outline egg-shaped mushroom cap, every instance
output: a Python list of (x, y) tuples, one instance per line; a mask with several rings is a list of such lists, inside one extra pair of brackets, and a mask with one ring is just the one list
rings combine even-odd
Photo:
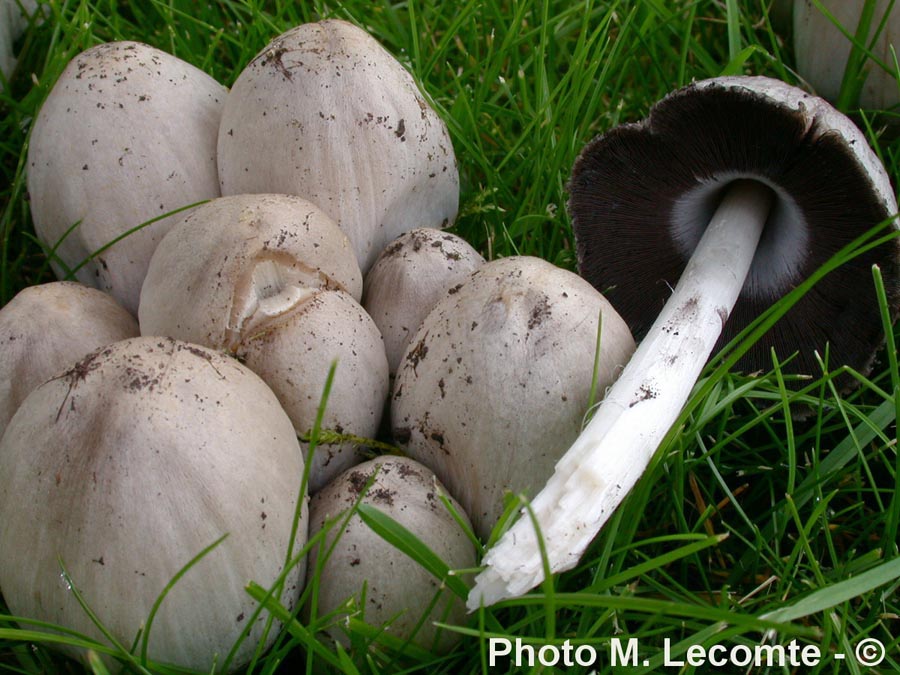
[[(304, 467), (293, 427), (270, 390), (259, 377), (233, 359), (195, 345), (163, 338), (133, 338), (93, 351), (65, 373), (37, 387), (19, 407), (0, 443), (0, 584), (11, 613), (56, 624), (106, 642), (69, 588), (75, 586), (114, 639), (129, 647), (141, 631), (147, 631), (150, 659), (208, 672), (213, 664), (220, 666), (243, 629), (251, 631), (232, 664), (234, 669), (251, 658), (264, 630), (266, 614), (255, 616), (256, 604), (244, 590), (250, 579), (267, 587), (274, 583), (286, 561)], [(151, 626), (146, 623), (154, 603), (183, 567), (223, 535), (228, 535), (170, 588)], [(280, 599), (289, 608), (297, 601), (306, 570), (303, 564), (288, 572)], [(306, 543), (308, 519), (304, 500), (296, 533), (296, 552)], [(61, 577), (61, 562), (69, 577)]]
[(316, 203), (337, 221), (350, 239), (364, 274), (387, 243), (403, 232), (421, 226), (444, 228), (456, 218), (460, 184), (454, 152), (446, 126), (426, 101), (412, 77), (394, 57), (363, 29), (338, 19), (300, 25), (275, 38), (241, 72), (228, 95), (219, 132), (218, 157), (222, 194), (277, 192), (299, 195)]
[(418, 330), (403, 357), (394, 382), (391, 401), (392, 434), (409, 455), (432, 469), (467, 511), (479, 536), (486, 540), (501, 515), (506, 493), (535, 494), (581, 430), (590, 400), (600, 319), (602, 313), (601, 347), (597, 372), (597, 399), (601, 398), (634, 351), (634, 342), (624, 322), (601, 294), (577, 275), (538, 258), (524, 256), (486, 262), (455, 290), (437, 303)]
[[(759, 181), (773, 189), (775, 199), (744, 287), (719, 341), (721, 347), (782, 296), (809, 277), (843, 247), (876, 226), (896, 216), (897, 206), (886, 171), (852, 122), (821, 99), (782, 82), (764, 77), (726, 77), (699, 82), (674, 92), (655, 105), (646, 120), (614, 128), (587, 145), (575, 165), (569, 187), (569, 206), (576, 237), (580, 273), (611, 300), (639, 341), (659, 313), (681, 275), (727, 184), (742, 178)], [(797, 357), (784, 366), (785, 373), (821, 374), (815, 355), (830, 344), (829, 363), (867, 371), (884, 336), (871, 273), (873, 263), (881, 266), (893, 312), (900, 298), (900, 270), (896, 238), (852, 259), (817, 283), (737, 364), (745, 373), (772, 369), (771, 349), (775, 349), (782, 362), (799, 350)]]
[(484, 262), (484, 258), (469, 244), (457, 235), (434, 228), (417, 228), (393, 240), (379, 255), (365, 277), (362, 304), (378, 326), (383, 336), (391, 374), (395, 373), (403, 353), (424, 318), (441, 297), (466, 278)]
[[(242, 341), (235, 351), (236, 356), (270, 385), (302, 438), (307, 438), (315, 423), (332, 362), (336, 365), (326, 406), (321, 418), (321, 428), (338, 433), (338, 439), (321, 439), (312, 456), (305, 455), (309, 463), (309, 490), (312, 495), (346, 468), (362, 461), (360, 442), (376, 438), (389, 392), (388, 366), (382, 337), (374, 321), (350, 295), (341, 291), (323, 290)], [(310, 445), (304, 440), (301, 444), (306, 454)], [(344, 435), (353, 435), (355, 439), (344, 439)]]
[[(383, 455), (343, 472), (310, 500), (310, 536), (315, 537), (323, 528), (328, 530), (322, 542), (310, 551), (307, 579), (316, 579), (319, 617), (337, 610), (351, 602), (358, 604), (356, 616), (370, 625), (382, 627), (392, 636), (438, 653), (445, 652), (459, 640), (460, 635), (437, 627), (434, 622), (463, 625), (467, 622), (464, 603), (438, 578), (374, 531), (355, 513), (341, 528), (346, 513), (358, 503), (374, 507), (402, 525), (435, 553), (451, 570), (470, 569), (475, 565), (474, 545), (456, 518), (471, 527), (464, 511), (427, 467), (409, 458)], [(349, 640), (340, 625), (333, 625), (328, 632), (347, 646)]]
[(111, 42), (90, 48), (72, 59), (52, 88), (37, 117), (30, 138), (27, 165), (27, 182), (34, 225), (38, 237), (51, 249), (61, 241), (51, 263), (59, 279), (94, 254), (98, 254), (78, 270), (76, 279), (111, 293), (128, 310), (136, 315), (141, 287), (151, 255), (160, 239), (181, 216), (169, 216), (131, 233), (104, 251), (99, 251), (134, 228), (167, 213), (219, 195), (216, 161), (216, 139), (226, 89), (206, 73), (171, 55), (139, 42)]
[(362, 293), (362, 276), (347, 237), (333, 220), (314, 204), (298, 197), (276, 194), (250, 194), (218, 198), (197, 208), (181, 220), (161, 242), (151, 262), (142, 291), (139, 319), (143, 335), (165, 335), (222, 349), (234, 349), (243, 340), (294, 307), (322, 287), (345, 291), (358, 301)]
[(76, 282), (51, 282), (25, 288), (0, 310), (0, 435), (27, 394), (44, 381), (58, 374), (95, 349), (140, 334), (136, 320), (107, 294)]

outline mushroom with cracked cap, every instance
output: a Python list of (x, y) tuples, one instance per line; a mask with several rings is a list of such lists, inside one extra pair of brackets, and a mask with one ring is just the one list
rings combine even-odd
[[(586, 428), (559, 462), (551, 479), (530, 504), (545, 543), (551, 572), (571, 568), (610, 515), (645, 470), (655, 450), (679, 414), (713, 348), (733, 336), (780, 297), (810, 276), (837, 252), (873, 228), (896, 217), (897, 205), (885, 170), (854, 124), (824, 101), (785, 83), (762, 77), (725, 77), (696, 83), (672, 93), (653, 108), (645, 121), (618, 127), (588, 144), (576, 163), (569, 188), (580, 271), (594, 286), (604, 289), (642, 343)], [(821, 371), (813, 352), (830, 346), (830, 361), (866, 372), (884, 335), (875, 291), (869, 292), (872, 264), (882, 265), (892, 310), (896, 313), (900, 289), (897, 239), (892, 238), (850, 260), (817, 283), (738, 363), (747, 371), (771, 368), (771, 349), (783, 360), (800, 351), (783, 369), (808, 375)], [(544, 566), (530, 517), (520, 518), (484, 557), (485, 567), (469, 597), (469, 609), (526, 592), (542, 581)], [(842, 376), (839, 384), (850, 387), (850, 375)]]
[[(249, 194), (218, 198), (196, 208), (166, 235), (152, 258), (141, 294), (139, 321), (143, 335), (165, 335), (228, 351), (261, 376), (273, 389), (301, 435), (312, 430), (332, 360), (339, 361), (323, 423), (328, 428), (363, 438), (375, 438), (389, 387), (387, 360), (380, 331), (358, 302), (362, 292), (362, 277), (348, 238), (324, 212), (306, 199), (285, 195)], [(352, 441), (320, 445), (310, 463), (310, 490), (314, 492), (351, 464), (361, 460)]]

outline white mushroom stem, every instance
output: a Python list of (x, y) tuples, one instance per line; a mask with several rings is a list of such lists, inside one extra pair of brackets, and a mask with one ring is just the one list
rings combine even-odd
[[(572, 568), (601, 527), (644, 472), (658, 446), (679, 415), (713, 349), (744, 284), (774, 196), (771, 190), (757, 181), (739, 180), (730, 185), (667, 304), (584, 430), (556, 466), (554, 474), (529, 506), (544, 540), (550, 571), (555, 572)], [(485, 568), (478, 576), (467, 601), (470, 610), (523, 594), (544, 580), (544, 567), (531, 514), (524, 513), (484, 557)]]

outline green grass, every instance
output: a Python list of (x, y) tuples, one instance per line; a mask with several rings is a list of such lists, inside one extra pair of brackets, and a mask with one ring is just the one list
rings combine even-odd
[[(661, 672), (663, 639), (671, 638), (673, 655), (683, 659), (688, 646), (784, 644), (793, 639), (822, 648), (822, 662), (802, 673), (897, 672), (900, 668), (900, 557), (900, 477), (895, 428), (900, 384), (892, 328), (890, 346), (853, 393), (843, 394), (832, 384), (841, 367), (823, 368), (823, 376), (789, 388), (778, 370), (753, 379), (711, 366), (679, 425), (670, 435), (650, 469), (577, 566), (530, 595), (472, 615), (457, 649), (440, 657), (412, 650), (399, 654), (379, 642), (379, 631), (351, 621), (351, 650), (340, 650), (267, 599), (267, 607), (287, 621), (287, 631), (254, 672), (433, 673), (520, 672), (509, 665), (488, 668), (488, 636), (518, 637), (534, 645), (572, 643), (594, 645), (603, 658), (595, 670), (612, 673), (608, 652), (614, 638), (638, 638), (648, 663), (627, 672)], [(528, 253), (574, 269), (573, 241), (566, 209), (565, 183), (576, 155), (588, 139), (620, 122), (639, 120), (664, 93), (693, 80), (728, 73), (766, 74), (795, 83), (789, 39), (767, 22), (764, 1), (648, 0), (572, 3), (566, 0), (462, 0), (455, 2), (345, 0), (333, 2), (52, 1), (49, 21), (30, 27), (19, 43), (21, 63), (0, 103), (0, 306), (25, 286), (51, 279), (45, 253), (34, 238), (25, 186), (25, 146), (30, 123), (58, 74), (75, 53), (98, 42), (128, 38), (150, 43), (205, 69), (228, 86), (257, 51), (282, 30), (302, 22), (336, 15), (363, 25), (410, 69), (449, 126), (461, 172), (461, 211), (455, 230), (491, 258)], [(41, 646), (41, 636), (0, 616), (0, 670), (19, 673), (80, 672), (82, 667)], [(895, 182), (900, 175), (900, 135), (882, 125), (885, 116), (857, 115)], [(887, 647), (887, 659), (874, 671), (834, 658), (867, 638), (877, 638)], [(436, 565), (414, 541), (380, 522), (411, 554)], [(793, 419), (791, 412), (805, 406), (814, 411), (806, 420)], [(558, 668), (537, 666), (524, 672), (563, 672)], [(264, 600), (267, 591), (254, 586), (251, 593)], [(710, 672), (689, 666), (671, 672)]]

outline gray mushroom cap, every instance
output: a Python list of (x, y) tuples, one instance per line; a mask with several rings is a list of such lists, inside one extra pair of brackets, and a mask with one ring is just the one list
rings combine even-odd
[[(312, 429), (325, 387), (330, 364), (336, 360), (336, 371), (322, 422), (323, 429), (358, 437), (350, 440), (322, 440), (308, 459), (310, 466), (309, 490), (313, 494), (340, 472), (362, 460), (359, 443), (376, 437), (388, 395), (389, 384), (387, 364), (382, 338), (375, 324), (359, 304), (346, 293), (338, 291), (324, 291), (315, 294), (284, 318), (242, 342), (234, 354), (265, 380), (273, 389), (292, 420), (298, 433), (306, 437)], [(309, 445), (304, 441), (302, 445), (305, 452)]]
[(635, 348), (627, 326), (604, 297), (580, 277), (535, 257), (511, 257), (486, 263), (453, 293), (442, 299), (427, 316), (404, 355), (394, 383), (391, 405), (391, 421), (394, 437), (410, 455), (433, 470), (465, 508), (480, 536), (486, 539), (502, 513), (505, 492), (535, 492), (551, 474), (556, 463), (580, 431), (590, 398), (599, 320), (602, 312), (602, 325), (598, 396), (602, 395)]
[(253, 194), (217, 198), (185, 215), (160, 244), (152, 260), (142, 290), (139, 319), (143, 334), (169, 335), (190, 341), (232, 351), (244, 340), (294, 308), (320, 289), (343, 290), (358, 300), (362, 293), (362, 277), (348, 240), (333, 220), (314, 204), (298, 197), (275, 194)]
[[(312, 549), (309, 556), (308, 579), (318, 573), (318, 615), (324, 615), (345, 606), (350, 599), (358, 604), (358, 617), (378, 628), (387, 622), (387, 633), (402, 640), (411, 639), (416, 645), (439, 652), (447, 651), (461, 636), (434, 626), (435, 621), (451, 624), (465, 624), (465, 605), (442, 582), (367, 526), (358, 515), (353, 515), (342, 530), (332, 522), (359, 502), (377, 508), (409, 530), (453, 569), (471, 569), (475, 563), (474, 545), (440, 498), (446, 497), (457, 515), (470, 527), (465, 513), (430, 470), (412, 459), (394, 456), (383, 456), (359, 465), (343, 473), (312, 498), (310, 505), (310, 534), (312, 538), (328, 525), (332, 526), (322, 543)], [(337, 625), (328, 632), (347, 645), (345, 633)], [(334, 548), (326, 559), (322, 555), (333, 543)]]
[[(39, 386), (28, 396), (11, 421), (0, 445), (0, 584), (11, 613), (60, 625), (106, 642), (69, 588), (75, 585), (109, 631), (123, 645), (131, 645), (140, 630), (149, 628), (149, 658), (207, 672), (217, 658), (219, 667), (241, 630), (251, 631), (232, 664), (236, 668), (253, 656), (267, 616), (253, 617), (256, 605), (243, 588), (251, 579), (267, 587), (274, 583), (286, 559), (303, 471), (301, 452), (289, 419), (262, 380), (235, 360), (196, 345), (160, 338), (132, 338), (92, 352), (64, 374)], [(227, 533), (228, 537), (192, 567), (169, 591), (151, 628), (145, 624), (154, 602), (174, 577), (195, 555)], [(305, 572), (303, 565), (288, 572), (280, 600), (289, 608), (297, 601)], [(295, 553), (305, 544), (308, 524), (304, 501), (297, 531)], [(60, 559), (70, 576), (61, 578)]]
[[(855, 36), (867, 0), (822, 0), (821, 4), (831, 17), (810, 0), (794, 0), (793, 24), (794, 50), (797, 73), (812, 86), (817, 94), (833, 102), (839, 98), (845, 73), (854, 44), (847, 34)], [(900, 103), (894, 61), (894, 49), (900, 45), (900, 13), (890, 0), (875, 0), (869, 31), (861, 40), (870, 50), (862, 66), (858, 105), (868, 109), (889, 109)]]
[[(37, 0), (0, 0), (0, 73), (5, 80), (11, 76), (17, 61), (13, 48), (14, 43), (25, 29), (31, 17), (37, 8)], [(0, 92), (4, 88), (2, 80), (0, 82)]]
[(456, 235), (433, 228), (418, 228), (398, 237), (383, 250), (365, 277), (362, 304), (380, 330), (384, 339), (391, 375), (395, 373), (403, 353), (418, 328), (433, 306), (452, 288), (463, 281), (484, 262), (484, 258), (468, 243)]
[(240, 74), (227, 97), (219, 134), (218, 161), (222, 194), (275, 192), (299, 195), (314, 202), (335, 219), (350, 238), (364, 274), (387, 243), (403, 232), (419, 226), (444, 227), (455, 219), (458, 206), (459, 180), (455, 157), (447, 129), (401, 64), (364, 30), (338, 19), (300, 25), (273, 40)]
[(88, 353), (98, 348), (140, 334), (134, 318), (107, 294), (75, 282), (52, 282), (23, 289), (0, 310), (0, 437), (20, 404), (31, 391), (44, 381), (62, 372)]
[[(377, 327), (357, 301), (362, 291), (362, 276), (347, 237), (328, 216), (312, 203), (294, 196), (257, 194), (222, 197), (197, 208), (169, 232), (154, 254), (142, 292), (139, 316), (142, 335), (165, 335), (221, 349), (245, 361), (275, 392), (301, 436), (311, 431), (332, 361), (338, 363), (323, 423), (325, 428), (364, 438), (375, 438), (389, 389), (388, 369), (383, 341)], [(320, 445), (311, 461), (309, 489), (313, 492), (349, 465), (360, 460), (354, 441)]]
[[(177, 209), (220, 195), (215, 155), (218, 127), (226, 90), (210, 76), (172, 55), (137, 42), (113, 42), (95, 46), (73, 58), (53, 87), (37, 117), (30, 138), (27, 173), (33, 220), (38, 237), (51, 248), (61, 241), (52, 265), (59, 278), (115, 239), (143, 223)], [(111, 293), (127, 309), (136, 315), (141, 285), (155, 245), (180, 216), (163, 219), (125, 237), (79, 269), (76, 279)]]

